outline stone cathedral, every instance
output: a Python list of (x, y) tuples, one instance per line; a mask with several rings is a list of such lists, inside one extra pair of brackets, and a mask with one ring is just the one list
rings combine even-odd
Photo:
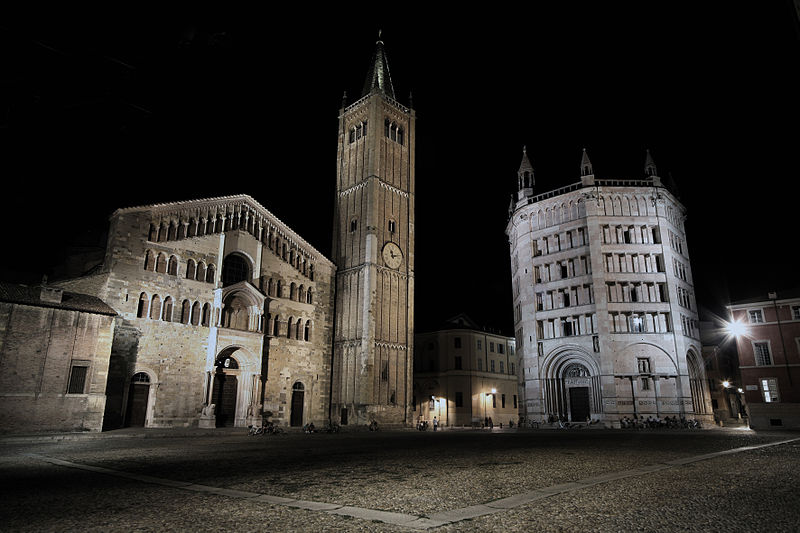
[[(239, 195), (118, 209), (112, 215), (104, 262), (91, 274), (58, 283), (62, 289), (97, 296), (117, 313), (107, 374), (104, 427), (211, 427), (259, 425), (265, 417), (282, 426), (322, 425), (329, 420), (344, 425), (364, 425), (373, 421), (392, 426), (411, 424), (413, 375), (414, 185), (415, 112), (396, 101), (383, 44), (379, 39), (360, 99), (340, 109), (332, 258), (327, 258), (251, 196)], [(88, 375), (103, 374), (106, 368), (87, 368)]]

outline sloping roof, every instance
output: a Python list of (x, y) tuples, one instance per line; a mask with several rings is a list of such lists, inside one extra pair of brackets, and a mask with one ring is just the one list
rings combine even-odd
[(78, 293), (63, 291), (60, 302), (44, 300), (41, 299), (42, 286), (29, 286), (4, 282), (0, 282), (0, 301), (10, 303), (75, 311), (113, 316), (117, 315), (115, 310), (96, 297)]

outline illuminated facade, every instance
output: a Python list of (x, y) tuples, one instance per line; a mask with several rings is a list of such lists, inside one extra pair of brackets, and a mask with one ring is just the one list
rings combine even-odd
[(90, 275), (61, 282), (63, 288), (98, 296), (119, 314), (109, 366), (105, 427), (242, 426), (260, 423), (264, 414), (283, 426), (300, 426), (309, 422), (363, 425), (375, 420), (384, 425), (411, 424), (413, 365), (414, 169), (415, 114), (395, 100), (382, 41), (378, 41), (361, 99), (341, 109), (332, 261), (327, 258), (250, 196), (239, 195), (118, 209), (112, 216), (105, 259)]
[(519, 399), (517, 374), (518, 362), (514, 339), (495, 333), (482, 330), (466, 316), (460, 315), (450, 319), (437, 331), (417, 334), (415, 338), (414, 377), (414, 420), (431, 422), (435, 416), (442, 426), (463, 426), (480, 427), (486, 424), (490, 418), (495, 426), (502, 424), (507, 427), (510, 421), (517, 424)]
[(343, 423), (365, 424), (375, 420), (382, 424), (409, 424), (411, 415), (413, 372), (414, 276), (415, 112), (396, 101), (382, 42), (378, 41), (361, 99), (340, 110), (336, 202), (334, 218), (333, 260), (338, 267), (336, 278), (336, 312), (333, 373), (332, 413)]
[(780, 294), (771, 292), (766, 299), (762, 297), (732, 302), (728, 309), (732, 320), (741, 327), (736, 339), (741, 382), (732, 384), (732, 388), (741, 388), (744, 396), (750, 427), (755, 429), (800, 428), (800, 347), (800, 295), (795, 291)]
[(520, 411), (532, 420), (555, 416), (573, 421), (600, 420), (611, 426), (623, 416), (681, 416), (711, 420), (711, 408), (701, 355), (697, 312), (684, 226), (685, 210), (677, 198), (663, 185), (648, 151), (643, 178), (630, 180), (597, 179), (585, 150), (580, 168), (580, 181), (557, 190), (535, 194), (534, 170), (525, 151), (518, 173), (518, 194), (510, 207), (506, 232), (509, 237), (516, 344), (519, 355), (524, 398)]

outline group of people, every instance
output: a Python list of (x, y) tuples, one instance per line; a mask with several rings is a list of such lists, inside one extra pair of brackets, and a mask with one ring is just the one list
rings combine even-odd
[(645, 420), (644, 416), (638, 417), (635, 414), (633, 419), (626, 416), (619, 421), (622, 429), (659, 429), (666, 428), (670, 429), (681, 428), (685, 428), (692, 429), (701, 428), (700, 422), (695, 419), (686, 419), (685, 417), (669, 416), (663, 418), (659, 417), (654, 418), (650, 414)]

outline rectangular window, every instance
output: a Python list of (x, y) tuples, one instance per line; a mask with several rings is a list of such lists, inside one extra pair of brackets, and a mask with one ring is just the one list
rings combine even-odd
[(477, 359), (477, 369), (478, 371), (482, 371), (482, 359), (478, 358), (480, 359)]
[(74, 363), (71, 367), (67, 394), (84, 394), (86, 379), (88, 372), (88, 364), (84, 363)]
[(497, 347), (499, 355), (500, 354), (504, 354), (504, 345), (498, 343)]
[(501, 408), (505, 408), (506, 399), (506, 395), (505, 394), (501, 394)]
[(800, 320), (800, 306), (792, 306), (791, 309), (791, 315), (793, 320)]
[(454, 366), (455, 370), (461, 370), (462, 368), (462, 357), (460, 356), (456, 356), (454, 362)]
[(762, 310), (750, 310), (748, 313), (750, 323), (762, 323), (764, 322)]
[(772, 364), (771, 356), (768, 342), (754, 342), (753, 345), (756, 365), (761, 366), (766, 366)]
[(518, 407), (517, 402), (517, 395), (513, 395), (513, 408), (517, 409), (516, 408)]
[(495, 408), (496, 408), (497, 404), (496, 399), (496, 394), (492, 394), (492, 407)]
[(499, 363), (499, 370), (502, 375), (504, 372), (504, 363), (505, 362), (501, 361)]
[(495, 362), (496, 361), (492, 360), (490, 362), (490, 370), (491, 372), (495, 372)]
[(455, 393), (455, 407), (463, 407), (463, 393), (458, 391), (456, 392)]
[(776, 378), (764, 378), (760, 380), (761, 382), (761, 386), (763, 397), (765, 402), (770, 403), (779, 401), (778, 387)]
[(647, 358), (638, 358), (638, 369), (640, 374), (648, 374), (651, 372), (650, 367), (650, 360)]
[(495, 353), (495, 346), (494, 342), (490, 342), (489, 345), (489, 351), (493, 353), (494, 351)]
[(482, 349), (482, 342), (481, 340), (477, 340), (477, 350), (481, 351)]
[(512, 363), (510, 363), (510, 373), (513, 375), (515, 375), (515, 365), (512, 361)]
[(461, 348), (461, 338), (459, 337), (455, 337), (454, 340), (454, 347), (457, 348)]
[(645, 391), (650, 390), (650, 387), (649, 378), (642, 378), (642, 388), (641, 390)]

